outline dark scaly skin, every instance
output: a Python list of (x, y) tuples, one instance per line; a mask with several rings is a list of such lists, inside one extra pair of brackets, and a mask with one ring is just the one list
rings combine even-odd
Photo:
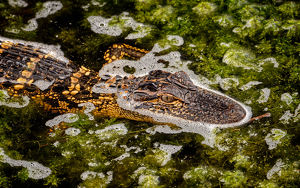
[[(11, 96), (27, 95), (32, 99), (44, 106), (46, 110), (62, 113), (71, 112), (76, 112), (82, 110), (77, 104), (88, 102), (94, 104), (96, 108), (93, 112), (95, 116), (105, 116), (157, 123), (152, 117), (142, 115), (134, 111), (125, 110), (118, 105), (117, 100), (117, 95), (121, 93), (129, 94), (123, 99), (133, 104), (135, 109), (143, 109), (147, 111), (171, 116), (193, 121), (206, 123), (221, 124), (234, 123), (243, 119), (246, 114), (245, 110), (238, 104), (229, 98), (195, 86), (186, 74), (182, 71), (173, 74), (165, 71), (157, 70), (151, 71), (148, 75), (140, 77), (125, 77), (115, 76), (117, 77), (104, 76), (100, 78), (97, 72), (88, 69), (82, 66), (78, 68), (70, 62), (66, 63), (48, 55), (41, 51), (30, 46), (0, 41), (0, 89), (6, 89)], [(104, 58), (108, 63), (126, 56), (137, 59), (146, 54), (147, 51), (124, 44), (115, 44), (106, 51)], [(94, 93), (91, 88), (97, 83), (103, 83), (106, 87), (115, 88), (116, 93)], [(37, 87), (39, 80), (48, 83), (49, 87), (43, 88)]]
[(185, 72), (180, 71), (173, 74), (171, 73), (159, 70), (150, 71), (146, 76), (129, 79), (124, 81), (123, 85), (128, 86), (127, 90), (128, 94), (126, 100), (134, 104), (134, 109), (139, 109), (148, 110), (155, 113), (165, 114), (170, 116), (177, 117), (187, 120), (212, 124), (225, 124), (238, 122), (244, 118), (246, 114), (244, 108), (234, 101), (226, 96), (220, 95), (205, 89), (195, 86)]

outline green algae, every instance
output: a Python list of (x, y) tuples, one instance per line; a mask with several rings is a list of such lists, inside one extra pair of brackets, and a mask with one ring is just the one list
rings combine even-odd
[[(0, 147), (13, 159), (38, 161), (52, 170), (52, 174), (43, 180), (36, 181), (29, 178), (26, 168), (13, 167), (0, 162), (0, 187), (12, 187), (26, 184), (57, 187), (62, 186), (101, 187), (170, 187), (175, 186), (220, 187), (297, 187), (299, 181), (299, 96), (297, 87), (299, 83), (299, 3), (292, 1), (287, 2), (269, 1), (264, 2), (231, 0), (227, 1), (180, 1), (144, 0), (110, 1), (100, 0), (72, 1), (62, 0), (62, 10), (46, 18), (38, 19), (39, 26), (37, 30), (31, 31), (21, 30), (33, 16), (42, 9), (43, 3), (38, 1), (30, 1), (27, 8), (14, 8), (5, 3), (0, 3), (0, 35), (7, 37), (60, 45), (66, 56), (78, 64), (97, 70), (105, 63), (102, 57), (107, 47), (114, 43), (125, 42), (142, 48), (151, 49), (155, 43), (170, 45), (167, 35), (180, 35), (184, 40), (184, 44), (180, 46), (173, 45), (167, 52), (178, 50), (184, 58), (192, 61), (188, 66), (195, 72), (213, 82), (210, 86), (250, 105), (255, 117), (269, 111), (272, 117), (253, 122), (243, 127), (216, 131), (216, 147), (212, 148), (202, 144), (203, 137), (192, 133), (168, 134), (150, 134), (147, 129), (154, 125), (126, 120), (102, 119), (91, 120), (84, 114), (78, 114), (78, 120), (72, 123), (65, 123), (66, 128), (77, 128), (81, 132), (77, 136), (66, 135), (65, 129), (58, 128), (48, 135), (49, 129), (43, 124), (55, 116), (49, 113), (45, 114), (41, 108), (31, 103), (26, 107), (19, 109), (0, 106)], [(108, 18), (114, 17), (110, 24), (121, 26), (123, 33), (116, 37), (93, 33), (87, 17), (99, 15)], [(118, 17), (125, 10), (137, 22), (151, 26), (148, 36), (134, 40), (124, 40), (126, 36), (134, 31), (126, 26), (125, 21)], [(156, 147), (157, 143), (182, 146), (181, 150), (173, 154), (166, 164), (168, 154)], [(278, 172), (267, 178), (268, 174), (278, 159), (282, 159), (283, 164)], [(98, 131), (123, 122), (126, 129), (107, 131)], [(244, 90), (239, 88), (251, 81), (258, 81), (263, 83)], [(279, 141), (275, 148), (268, 150), (267, 135), (274, 141)], [(233, 81), (225, 82), (225, 87), (215, 80), (217, 74), (223, 80), (235, 78), (237, 82)], [(80, 177), (85, 172), (90, 172), (89, 179)], [(264, 97), (264, 91), (270, 90), (270, 96)], [(278, 64), (277, 68), (270, 58), (274, 58)], [(0, 91), (0, 100), (6, 100), (4, 96)], [(17, 98), (5, 102), (18, 102)], [(110, 181), (110, 171), (113, 177)]]
[(220, 179), (223, 183), (224, 181), (224, 187), (245, 187), (247, 184), (247, 177), (244, 176), (243, 172), (242, 172), (238, 170), (236, 171), (226, 171)]
[(210, 167), (204, 166), (200, 166), (187, 171), (183, 176), (183, 177), (187, 183), (188, 186), (195, 186), (199, 187), (200, 186), (205, 185), (205, 187), (213, 187), (214, 183), (216, 185), (218, 181), (218, 177), (220, 174), (220, 173), (217, 169)]
[(214, 3), (206, 2), (202, 2), (200, 3), (192, 9), (197, 15), (202, 16), (207, 16), (212, 14), (216, 11), (217, 7)]

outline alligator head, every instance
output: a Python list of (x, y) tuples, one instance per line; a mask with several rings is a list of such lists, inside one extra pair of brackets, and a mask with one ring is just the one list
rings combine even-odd
[(241, 121), (246, 117), (247, 113), (244, 107), (238, 102), (231, 98), (208, 89), (201, 88), (193, 84), (188, 75), (182, 71), (174, 73), (175, 74), (159, 70), (153, 70), (148, 75), (140, 77), (135, 77), (122, 79), (122, 83), (119, 87), (122, 92), (127, 94), (121, 98), (127, 101), (134, 110), (149, 112), (153, 114), (164, 115), (171, 117), (180, 118), (186, 120), (208, 124), (234, 124)]

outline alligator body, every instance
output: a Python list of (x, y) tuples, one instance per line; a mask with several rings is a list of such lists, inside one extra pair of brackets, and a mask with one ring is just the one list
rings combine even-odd
[[(194, 122), (200, 122), (214, 124), (229, 124), (238, 122), (244, 119), (246, 115), (244, 107), (234, 100), (225, 96), (199, 87), (193, 84), (188, 75), (182, 71), (177, 72), (173, 74), (162, 70), (153, 70), (147, 75), (139, 77), (131, 76), (127, 77), (103, 75), (99, 76), (97, 72), (84, 67), (77, 67), (70, 62), (64, 62), (32, 46), (0, 41), (0, 89), (6, 89), (9, 95), (14, 96), (26, 95), (49, 110), (59, 113), (76, 112), (80, 110), (78, 104), (89, 102), (95, 105), (93, 112), (95, 116), (106, 116), (120, 118), (124, 118), (155, 123), (160, 123), (152, 117), (147, 115), (143, 115), (137, 110), (143, 110), (151, 114), (167, 115), (171, 117), (178, 118)], [(123, 44), (121, 45), (113, 45), (105, 54), (104, 58), (108, 63), (121, 58), (125, 55), (134, 58), (138, 58), (144, 55), (147, 51)], [(124, 101), (130, 104), (138, 111), (121, 108), (117, 100), (121, 98)], [(97, 84), (104, 92), (100, 93), (93, 92), (93, 87)]]

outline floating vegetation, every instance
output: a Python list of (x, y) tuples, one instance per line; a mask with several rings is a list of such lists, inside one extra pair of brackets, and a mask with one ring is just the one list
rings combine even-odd
[(28, 172), (28, 177), (34, 179), (43, 179), (47, 177), (51, 174), (51, 170), (47, 167), (46, 167), (39, 163), (34, 161), (16, 160), (11, 158), (5, 154), (2, 148), (0, 148), (0, 154), (1, 162), (6, 163), (13, 167), (17, 167), (20, 166), (26, 168)]
[(192, 9), (194, 12), (200, 16), (204, 16), (212, 14), (217, 8), (216, 4), (208, 2), (202, 2), (200, 3)]
[(60, 1), (49, 1), (44, 3), (43, 4), (43, 8), (39, 11), (36, 13), (35, 17), (29, 20), (28, 21), (28, 25), (24, 26), (22, 29), (25, 31), (32, 31), (37, 29), (38, 28), (38, 24), (37, 19), (44, 18), (45, 18), (50, 15), (55, 13), (61, 9), (62, 9), (63, 6)]
[(270, 134), (269, 132), (265, 139), (268, 146), (269, 146), (269, 150), (275, 149), (276, 148), (279, 143), (280, 145), (281, 141), (280, 141), (286, 134), (286, 132), (279, 129), (272, 129)]
[(133, 18), (128, 16), (128, 12), (123, 12), (119, 17), (115, 16), (111, 18), (107, 18), (107, 19), (100, 16), (91, 16), (86, 19), (90, 22), (92, 31), (96, 32), (94, 33), (104, 34), (112, 36), (118, 36), (122, 34), (123, 33), (123, 29), (130, 28), (135, 32), (130, 33), (125, 39), (135, 39), (144, 37), (150, 33), (151, 29), (150, 27), (145, 25), (141, 23), (136, 22)]
[(255, 56), (255, 54), (249, 50), (245, 49), (237, 48), (232, 48), (228, 50), (227, 51), (224, 55), (223, 60), (223, 62), (231, 66), (240, 67), (244, 68), (245, 69), (253, 69), (257, 71), (261, 71), (262, 70), (259, 66), (254, 64)]

